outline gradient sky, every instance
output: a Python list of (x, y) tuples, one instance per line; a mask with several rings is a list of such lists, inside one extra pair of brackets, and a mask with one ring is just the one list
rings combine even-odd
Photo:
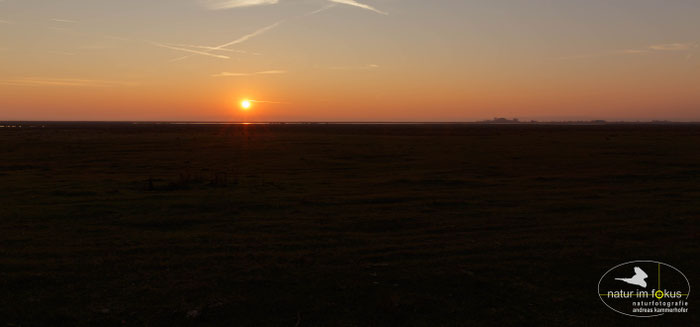
[[(700, 0), (242, 0), (0, 0), (0, 120), (316, 121), (469, 121), (500, 117), (545, 120), (576, 120), (580, 119), (700, 121)], [(238, 105), (242, 99), (256, 100), (251, 111), (242, 111)]]

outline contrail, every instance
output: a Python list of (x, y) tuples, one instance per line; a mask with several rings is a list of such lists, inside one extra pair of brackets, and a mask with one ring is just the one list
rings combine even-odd
[(235, 40), (225, 44), (215, 47), (213, 48), (219, 50), (220, 49), (237, 44), (244, 42), (252, 38), (262, 34), (270, 30), (275, 28), (281, 24), (285, 20), (282, 20), (262, 28), (254, 32), (239, 38)]
[(164, 44), (153, 42), (150, 44), (160, 47), (181, 51), (202, 55), (209, 56), (222, 59), (230, 59), (230, 57), (214, 54), (208, 52), (200, 51), (184, 48), (171, 46)]
[[(213, 0), (209, 0), (203, 4), (209, 9), (216, 10), (237, 8), (264, 5), (271, 5), (278, 4), (280, 0), (221, 0), (217, 1)], [(384, 15), (388, 15), (389, 14), (366, 4), (360, 3), (355, 0), (327, 0), (330, 2), (352, 6), (371, 11)], [(326, 7), (306, 15), (312, 15), (330, 8), (331, 7)]]
[(276, 4), (280, 1), (276, 0), (228, 0), (224, 1), (220, 1), (214, 2), (210, 1), (204, 5), (213, 10), (217, 10), (235, 8), (254, 6)]
[[(213, 47), (208, 47), (210, 51), (217, 51), (232, 45), (239, 44), (264, 33), (279, 26), (285, 20), (282, 20), (277, 22), (250, 33), (228, 43)], [(189, 55), (171, 60), (173, 62), (183, 60), (191, 57), (194, 55)], [(208, 55), (212, 55), (208, 52), (202, 51), (192, 52), (197, 54)]]
[(180, 47), (193, 48), (213, 51), (217, 51), (228, 52), (244, 54), (257, 55), (262, 55), (259, 53), (251, 52), (242, 50), (232, 49), (220, 48), (209, 46), (196, 45), (188, 44), (180, 44), (168, 43), (168, 45)]
[(381, 11), (371, 6), (360, 3), (354, 0), (328, 0), (335, 3), (343, 4), (360, 8), (368, 10), (384, 15), (388, 15), (388, 13), (386, 12)]
[[(175, 46), (181, 47), (202, 49), (207, 51), (193, 51), (188, 49), (180, 48), (174, 49), (177, 50), (186, 51), (195, 54), (215, 56), (209, 53), (213, 51), (221, 51), (238, 52), (242, 50), (238, 50), (226, 49), (228, 47), (245, 42), (253, 38), (263, 34), (277, 27), (286, 20), (281, 20), (270, 25), (264, 27), (230, 42), (213, 47), (209, 46), (180, 44)], [(335, 3), (333, 3), (308, 13), (295, 18), (301, 18), (306, 17), (320, 13), (334, 7), (339, 3), (358, 7), (386, 15), (387, 14), (372, 7), (358, 3), (353, 0), (328, 0)], [(172, 59), (170, 62), (180, 61), (192, 57), (192, 54)]]
[[(264, 27), (230, 42), (214, 47), (198, 45), (185, 45), (183, 44), (179, 46), (194, 48), (198, 48), (210, 51), (233, 51), (225, 48), (238, 44), (242, 43), (267, 32), (277, 27), (286, 20), (281, 20), (270, 25)], [(317, 14), (324, 11), (336, 6), (336, 4), (331, 4), (321, 8), (300, 16), (296, 18), (306, 17)], [(183, 60), (191, 57), (194, 55), (186, 55), (186, 56), (175, 58), (169, 61), (174, 62)], [(198, 54), (209, 53), (205, 51), (202, 51)]]
[(338, 4), (333, 3), (325, 6), (321, 8), (308, 13), (301, 16), (299, 17), (306, 17), (314, 15), (322, 12), (332, 8), (336, 6)]

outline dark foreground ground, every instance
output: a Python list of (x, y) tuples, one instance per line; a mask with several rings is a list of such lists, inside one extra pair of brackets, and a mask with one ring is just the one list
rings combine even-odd
[(599, 278), (612, 266), (635, 259), (660, 260), (681, 269), (692, 282), (700, 282), (700, 126), (492, 126), (458, 125), (390, 126), (324, 125), (304, 126), (254, 125), (212, 125), (48, 125), (44, 128), (0, 129), (0, 326), (120, 325), (325, 326), (581, 326), (698, 325), (697, 305), (691, 296), (690, 314), (648, 319), (627, 318), (606, 308), (596, 295)]

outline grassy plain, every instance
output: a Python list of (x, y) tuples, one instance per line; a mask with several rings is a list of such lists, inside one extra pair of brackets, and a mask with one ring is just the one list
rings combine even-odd
[(347, 326), (430, 326), (495, 325), (580, 326), (699, 325), (698, 313), (670, 315), (655, 320), (627, 318), (606, 308), (597, 297), (597, 280), (612, 266), (634, 259), (660, 260), (681, 269), (694, 283), (700, 274), (700, 125), (608, 125), (584, 126), (524, 125), (241, 125), (66, 124), (0, 129), (0, 324), (27, 326), (94, 325)]

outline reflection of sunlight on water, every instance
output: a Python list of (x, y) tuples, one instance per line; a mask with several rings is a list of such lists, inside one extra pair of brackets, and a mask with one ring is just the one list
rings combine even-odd
[(260, 125), (283, 124), (288, 124), (286, 123), (279, 123), (257, 122), (252, 123), (248, 122), (158, 122), (154, 123), (146, 122), (135, 122), (131, 124), (138, 125), (150, 125), (154, 124), (161, 125)]
[(131, 124), (138, 125), (218, 125), (465, 125), (478, 124), (480, 123), (462, 122), (450, 123), (436, 122), (131, 122)]

